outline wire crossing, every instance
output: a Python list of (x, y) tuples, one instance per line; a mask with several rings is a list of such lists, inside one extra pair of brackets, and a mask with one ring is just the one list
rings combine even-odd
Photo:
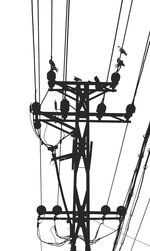
[(137, 83), (134, 94), (132, 102), (133, 103), (135, 102), (135, 98), (137, 94), (137, 92), (141, 78), (144, 68), (146, 59), (147, 57), (150, 45), (150, 31), (147, 38), (147, 39), (145, 48), (142, 61), (140, 69), (138, 78)]
[(131, 219), (133, 216), (135, 209), (137, 205), (137, 203), (139, 199), (140, 194), (144, 180), (146, 169), (147, 171), (147, 166), (149, 159), (150, 155), (150, 151), (149, 149), (145, 164), (143, 168), (143, 169), (139, 183), (137, 189), (131, 209), (129, 215), (128, 220), (126, 224), (125, 230), (123, 236), (123, 238), (122, 238), (120, 246), (119, 251), (121, 250), (127, 236), (128, 230), (129, 232), (129, 227), (131, 223)]
[(149, 199), (147, 204), (143, 215), (138, 229), (135, 237), (131, 248), (130, 251), (132, 251), (136, 241), (136, 239), (138, 235), (141, 228), (143, 222), (148, 208), (150, 201), (150, 199)]

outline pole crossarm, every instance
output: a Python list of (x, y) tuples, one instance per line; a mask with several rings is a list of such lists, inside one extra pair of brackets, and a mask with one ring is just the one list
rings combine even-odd
[[(67, 122), (76, 122), (76, 112), (69, 112), (67, 118), (64, 120), (59, 117), (63, 114), (60, 112), (42, 112), (42, 111), (38, 114), (40, 115), (47, 118), (48, 119), (39, 118), (40, 121), (46, 122), (50, 122), (59, 123), (73, 130), (75, 129), (75, 128), (67, 124)], [(93, 122), (98, 123), (96, 122), (105, 123), (124, 123), (128, 123), (132, 122), (130, 121), (125, 118), (126, 114), (127, 113), (104, 113), (102, 119), (99, 120), (97, 117), (97, 113), (95, 112), (89, 112), (89, 122)], [(78, 121), (81, 122), (86, 122), (86, 112), (84, 111), (80, 111)]]

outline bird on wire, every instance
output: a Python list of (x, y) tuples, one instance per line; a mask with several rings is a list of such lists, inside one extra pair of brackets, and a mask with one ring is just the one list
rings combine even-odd
[(125, 55), (126, 57), (127, 55), (127, 53), (122, 47), (118, 46), (120, 53)]
[(81, 80), (83, 79), (77, 78), (79, 77), (74, 76), (74, 81), (79, 82), (83, 81)]

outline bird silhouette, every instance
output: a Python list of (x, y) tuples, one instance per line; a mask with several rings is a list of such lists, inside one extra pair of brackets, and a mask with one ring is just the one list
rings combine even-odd
[(117, 60), (117, 64), (115, 65), (117, 69), (118, 72), (120, 70), (122, 66), (125, 66), (124, 61), (123, 63), (123, 59), (122, 61), (119, 57)]
[(79, 77), (74, 76), (74, 81), (79, 82), (83, 81), (81, 80), (83, 79), (77, 78)]
[(125, 65), (123, 61), (123, 59), (122, 61), (119, 57), (117, 60), (118, 66), (125, 66)]
[(51, 66), (51, 69), (56, 71), (57, 73), (58, 71), (58, 69), (55, 64), (53, 60), (51, 59), (50, 58), (49, 62)]
[(95, 75), (94, 79), (96, 83), (100, 83), (100, 81), (98, 77), (96, 76)]
[(127, 57), (127, 53), (126, 52), (122, 47), (118, 46), (120, 53), (126, 55)]

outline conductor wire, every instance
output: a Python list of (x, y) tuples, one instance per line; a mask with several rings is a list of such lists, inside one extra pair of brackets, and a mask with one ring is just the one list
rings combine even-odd
[(53, 58), (53, 0), (51, 0), (51, 61)]
[(119, 152), (119, 156), (118, 157), (116, 166), (112, 181), (108, 197), (107, 201), (107, 205), (108, 205), (110, 198), (114, 183), (116, 175), (118, 168), (119, 163), (122, 152), (123, 147), (125, 139), (127, 132), (128, 126), (128, 122), (125, 128), (125, 131), (123, 137), (122, 144), (121, 142), (121, 147)]
[[(70, 11), (70, 0), (66, 0), (66, 12), (65, 29), (65, 33), (64, 50), (64, 57), (63, 74), (63, 81), (67, 81), (67, 74), (68, 58), (68, 50), (69, 34), (69, 27)], [(60, 143), (59, 156), (61, 156), (62, 148), (62, 123), (61, 125), (60, 139), (59, 141)], [(60, 187), (58, 184), (57, 200), (57, 205), (59, 202), (59, 195)], [(58, 172), (60, 176), (60, 172), (61, 164), (60, 159), (59, 161)], [(65, 93), (67, 92), (63, 93), (62, 98), (62, 99), (65, 98)]]
[(136, 87), (134, 94), (132, 103), (134, 103), (137, 92), (139, 85), (142, 74), (144, 67), (148, 52), (150, 45), (150, 31), (147, 38), (147, 40), (144, 52), (142, 61), (139, 74)]
[(39, 140), (39, 144), (40, 158), (40, 200), (41, 206), (43, 201), (42, 186), (43, 188), (42, 181), (42, 148), (41, 150), (42, 143), (40, 139)]
[(135, 237), (131, 248), (130, 251), (132, 251), (135, 244), (136, 239), (140, 230), (145, 216), (150, 202), (150, 197), (147, 204), (143, 215), (139, 226)]
[(39, 0), (37, 0), (37, 25), (38, 39), (38, 80), (39, 94), (39, 104), (40, 102), (40, 91), (41, 93), (40, 86), (41, 71), (40, 58), (40, 12), (39, 8), (40, 10), (39, 5)]
[(37, 90), (36, 75), (36, 64), (35, 49), (35, 38), (34, 23), (34, 17), (33, 4), (33, 0), (31, 0), (31, 12), (32, 26), (32, 36), (33, 50), (33, 57), (34, 71), (34, 89), (35, 95), (34, 93), (35, 97), (35, 103), (37, 100), (37, 96), (36, 98)]
[(113, 56), (115, 45), (118, 31), (120, 20), (123, 3), (123, 0), (121, 2), (121, 3), (119, 12), (117, 24), (115, 33), (113, 45), (111, 54), (109, 66), (107, 75), (106, 82), (108, 81), (110, 70)]
[[(110, 59), (108, 70), (107, 75), (106, 82), (108, 82), (110, 71), (111, 66), (112, 62), (113, 55), (116, 41), (118, 31), (120, 20), (123, 3), (123, 0), (121, 0), (121, 3), (119, 12), (117, 24), (115, 33), (113, 45)], [(103, 102), (105, 98), (105, 92), (103, 96)]]
[(129, 11), (127, 21), (125, 30), (123, 39), (122, 44), (121, 48), (122, 47), (123, 49), (124, 45), (126, 36), (128, 27), (131, 14), (132, 7), (133, 3), (133, 0), (131, 0), (130, 8)]
[(68, 50), (69, 34), (69, 27), (70, 11), (70, 0), (66, 0), (66, 13), (65, 28), (65, 34), (64, 49), (64, 59), (63, 74), (63, 81), (66, 81), (67, 79), (67, 74), (68, 58)]
[[(41, 100), (40, 94), (41, 92), (40, 88), (41, 82), (41, 72), (40, 55), (40, 11), (39, 0), (37, 0), (37, 25), (38, 41), (38, 79), (39, 95), (39, 102), (40, 104)], [(42, 194), (42, 148), (41, 150), (42, 142), (40, 138), (39, 140), (39, 146), (40, 150), (39, 148), (40, 156), (40, 200), (42, 206), (43, 197)], [(41, 127), (39, 130), (39, 135), (41, 139)], [(39, 118), (40, 120), (40, 115)]]

